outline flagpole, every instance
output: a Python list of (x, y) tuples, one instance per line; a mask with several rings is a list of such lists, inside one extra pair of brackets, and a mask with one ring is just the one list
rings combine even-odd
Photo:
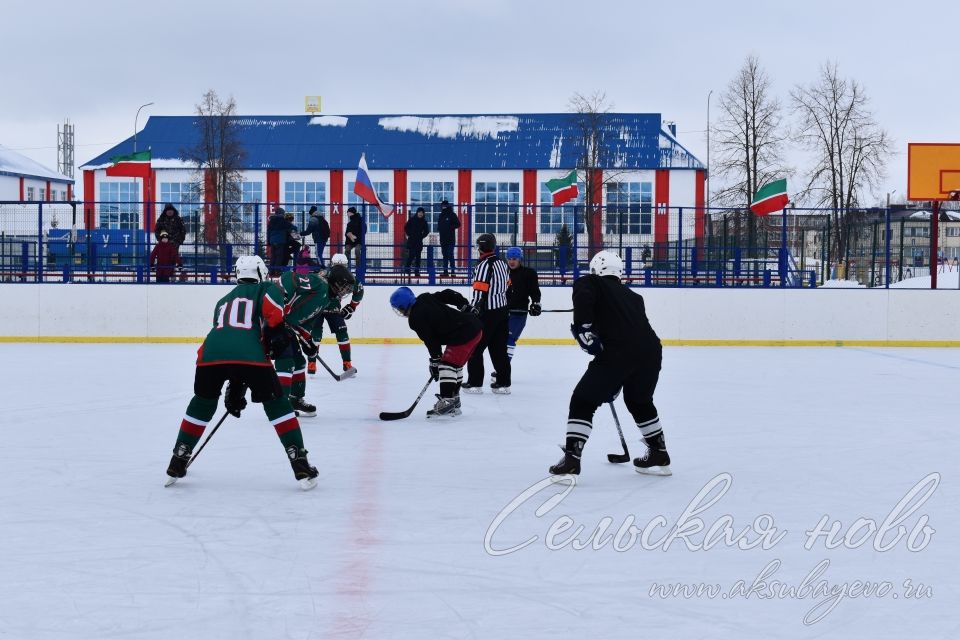
[(150, 106), (154, 104), (154, 102), (150, 102), (140, 106), (137, 111), (135, 116), (134, 135), (134, 139), (133, 150), (135, 154), (137, 150), (137, 137), (138, 129), (137, 124), (140, 111), (145, 107)]

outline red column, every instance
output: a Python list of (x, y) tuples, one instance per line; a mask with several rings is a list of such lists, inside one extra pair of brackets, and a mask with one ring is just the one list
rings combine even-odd
[(603, 210), (602, 206), (603, 200), (603, 173), (602, 169), (593, 169), (591, 181), (593, 189), (592, 201), (594, 204), (594, 211), (590, 213), (593, 223), (592, 244), (598, 250), (603, 249)]
[(85, 170), (83, 175), (84, 193), (83, 207), (84, 213), (84, 228), (89, 230), (94, 228), (95, 220), (95, 214), (94, 210), (95, 202), (95, 175), (93, 170)]
[(19, 179), (19, 200), (24, 202), (25, 190), (25, 180), (22, 175)]
[(156, 216), (156, 212), (154, 211), (156, 199), (156, 170), (150, 170), (143, 181), (142, 192), (142, 198), (144, 205), (144, 219), (142, 225), (144, 230), (150, 233), (153, 229), (153, 222)]
[[(468, 169), (460, 169), (458, 173), (457, 204), (457, 212), (461, 225), (458, 231), (457, 245), (467, 245), (471, 236), (470, 231), (472, 224), (470, 206), (472, 202), (472, 171)], [(469, 256), (470, 248), (457, 250), (457, 262), (464, 263)]]
[(280, 193), (279, 170), (267, 170), (266, 175), (266, 198), (268, 211), (271, 212), (280, 203)]
[(409, 216), (408, 206), (407, 202), (408, 198), (407, 170), (403, 169), (394, 169), (394, 188), (393, 201), (396, 206), (394, 217), (394, 250), (393, 252), (395, 265), (400, 265), (402, 260), (402, 249), (405, 240), (404, 227)]
[(344, 177), (343, 170), (330, 170), (330, 210), (328, 213), (328, 221), (331, 231), (330, 242), (331, 254), (341, 252), (343, 239), (344, 193)]
[[(69, 183), (68, 182), (67, 189), (67, 200), (72, 202), (74, 197), (73, 189), (73, 185)], [(22, 192), (21, 194), (21, 200), (22, 198)]]
[(51, 196), (51, 183), (48, 179), (48, 181), (46, 181), (46, 201), (52, 201), (53, 199)]
[(697, 247), (702, 249), (705, 232), (705, 179), (706, 175), (704, 170), (697, 170), (695, 178), (695, 204), (696, 208), (695, 221), (695, 236), (697, 239)]
[(655, 255), (658, 260), (665, 260), (667, 256), (667, 245), (669, 229), (669, 170), (657, 170), (655, 174), (654, 215), (654, 231)]
[(537, 236), (537, 201), (538, 197), (537, 170), (523, 170), (522, 197), (523, 201), (522, 212), (522, 225), (521, 242), (536, 242)]

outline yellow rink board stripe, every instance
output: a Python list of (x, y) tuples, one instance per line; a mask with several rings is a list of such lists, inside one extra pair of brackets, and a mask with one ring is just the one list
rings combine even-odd
[[(905, 347), (928, 348), (953, 348), (960, 347), (960, 341), (954, 340), (809, 340), (747, 339), (662, 339), (663, 346), (730, 347)], [(202, 342), (202, 337), (94, 336), (0, 336), (0, 343), (75, 343), (98, 344), (198, 344)], [(355, 338), (350, 340), (354, 344), (394, 344), (411, 345), (422, 344), (417, 338)], [(575, 345), (575, 340), (567, 338), (530, 338), (520, 340), (519, 345)], [(321, 341), (325, 344), (336, 344), (335, 338), (325, 338)]]

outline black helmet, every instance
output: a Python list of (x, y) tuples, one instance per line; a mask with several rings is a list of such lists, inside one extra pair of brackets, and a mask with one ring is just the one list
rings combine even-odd
[(356, 281), (355, 277), (351, 274), (348, 268), (339, 264), (331, 266), (327, 274), (327, 280), (332, 297), (339, 299), (351, 292)]
[(481, 253), (493, 253), (496, 249), (496, 237), (490, 233), (483, 233), (477, 239), (477, 246)]

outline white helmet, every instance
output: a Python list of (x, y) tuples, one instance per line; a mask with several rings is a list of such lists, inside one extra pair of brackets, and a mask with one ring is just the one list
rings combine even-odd
[(336, 265), (348, 265), (348, 259), (346, 255), (342, 253), (337, 253), (332, 255), (330, 259), (331, 264)]
[(265, 263), (259, 256), (254, 255), (252, 256), (242, 256), (237, 259), (235, 269), (236, 279), (239, 281), (248, 280), (258, 282), (266, 280), (269, 276), (269, 272)]
[(624, 270), (623, 260), (615, 252), (604, 250), (597, 253), (591, 260), (589, 264), (589, 269), (591, 274), (602, 276), (614, 276), (619, 279), (621, 278)]

